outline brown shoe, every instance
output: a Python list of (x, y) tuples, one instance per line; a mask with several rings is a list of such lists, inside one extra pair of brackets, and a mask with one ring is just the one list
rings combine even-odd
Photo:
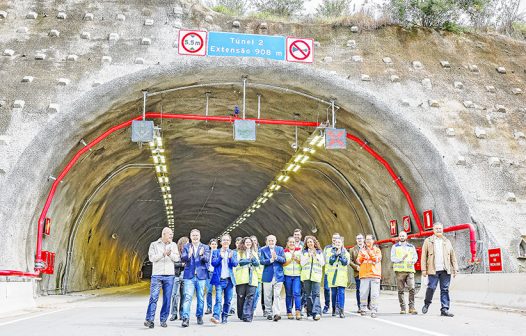
[(220, 323), (219, 319), (214, 318), (216, 317), (211, 317), (210, 321), (215, 324), (219, 324)]
[(413, 315), (417, 315), (418, 313), (416, 309), (414, 308), (410, 308), (409, 310), (409, 314)]
[(400, 312), (400, 314), (406, 314), (407, 313), (405, 309), (401, 309)]
[(293, 314), (291, 313), (287, 313), (287, 318), (290, 320), (294, 319)]
[(278, 321), (281, 319), (281, 316), (277, 314), (275, 314), (273, 318), (273, 321), (277, 322)]
[(302, 319), (301, 312), (297, 310), (295, 316), (296, 320), (300, 320)]

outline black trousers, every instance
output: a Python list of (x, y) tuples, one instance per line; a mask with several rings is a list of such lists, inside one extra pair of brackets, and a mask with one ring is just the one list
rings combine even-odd
[(237, 305), (237, 315), (239, 319), (244, 320), (252, 320), (254, 311), (254, 301), (253, 303), (255, 293), (257, 287), (246, 284), (236, 285)]

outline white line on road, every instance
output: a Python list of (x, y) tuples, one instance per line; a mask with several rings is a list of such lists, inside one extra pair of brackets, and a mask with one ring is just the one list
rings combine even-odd
[(446, 334), (444, 334), (415, 327), (387, 320), (380, 318), (374, 318), (374, 319), (368, 316), (360, 316), (362, 315), (356, 313), (348, 312), (349, 314), (360, 317), (364, 317), (373, 320), (381, 322), (410, 330), (416, 331), (422, 333), (429, 335), (438, 336), (449, 336)]
[(0, 323), (0, 326), (4, 326), (10, 324), (16, 323), (22, 321), (35, 318), (60, 312), (71, 309), (72, 308), (64, 308), (66, 309), (54, 310), (56, 311), (47, 312), (39, 314), (26, 317), (18, 319)]

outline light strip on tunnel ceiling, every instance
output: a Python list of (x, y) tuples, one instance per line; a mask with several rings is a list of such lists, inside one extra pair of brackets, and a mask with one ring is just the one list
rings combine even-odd
[(168, 175), (168, 171), (166, 163), (165, 149), (163, 147), (163, 142), (159, 128), (155, 128), (154, 132), (154, 140), (149, 144), (156, 174), (160, 187), (165, 208), (168, 226), (174, 231), (174, 220), (172, 199), (170, 183)]
[(273, 196), (275, 192), (281, 189), (282, 185), (290, 179), (290, 174), (298, 172), (303, 164), (304, 164), (309, 160), (310, 156), (316, 152), (313, 147), (319, 147), (323, 146), (325, 141), (324, 130), (328, 125), (322, 124), (305, 140), (303, 145), (296, 152), (284, 166), (284, 167), (252, 203), (229, 225), (227, 227), (217, 238), (220, 239), (222, 235), (227, 234), (237, 228), (258, 210), (265, 203)]

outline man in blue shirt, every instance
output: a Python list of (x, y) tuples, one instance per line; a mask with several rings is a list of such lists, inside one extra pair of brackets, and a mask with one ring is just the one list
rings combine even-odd
[(280, 296), (284, 280), (283, 265), (286, 261), (283, 248), (279, 246), (276, 246), (276, 237), (273, 235), (268, 235), (266, 241), (267, 245), (260, 250), (260, 261), (264, 268), (262, 278), (264, 293), (265, 311), (268, 320), (272, 320), (277, 321), (281, 319), (280, 314), (280, 304), (281, 298)]
[[(211, 263), (214, 268), (213, 274), (211, 280), (211, 284), (215, 286), (216, 290), (216, 298), (211, 321), (216, 324), (219, 323), (219, 317), (221, 313), (221, 324), (227, 323), (228, 315), (230, 308), (235, 280), (233, 272), (233, 267), (237, 267), (238, 263), (237, 253), (229, 248), (231, 241), (231, 236), (228, 234), (224, 234), (221, 239), (221, 248), (213, 250)], [(223, 307), (221, 312), (221, 305), (222, 299), (224, 302)]]
[(195, 290), (197, 297), (197, 309), (196, 311), (197, 323), (203, 325), (204, 299), (204, 291), (208, 274), (208, 264), (210, 260), (210, 250), (208, 246), (200, 242), (200, 231), (194, 228), (190, 234), (190, 240), (192, 241), (184, 246), (181, 256), (181, 260), (185, 263), (185, 267), (183, 275), (184, 299), (182, 317), (182, 327), (188, 327), (189, 323), (190, 307)]

